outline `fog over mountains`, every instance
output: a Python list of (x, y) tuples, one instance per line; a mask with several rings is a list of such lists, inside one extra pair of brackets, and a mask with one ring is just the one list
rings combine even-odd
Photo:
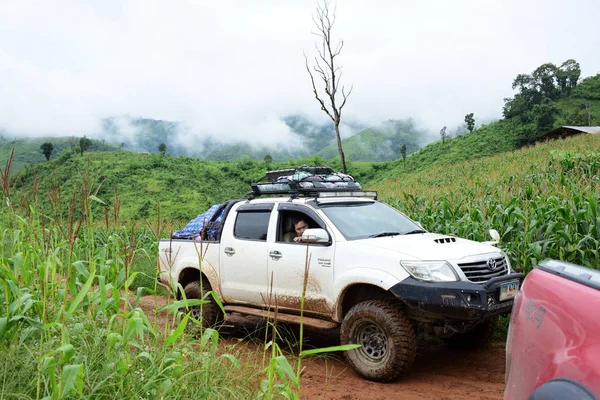
[[(95, 131), (83, 131), (75, 135), (61, 134), (61, 132), (52, 132), (52, 136), (38, 136), (38, 140), (53, 142), (57, 144), (55, 156), (63, 149), (74, 149), (80, 137), (85, 136), (96, 141), (98, 147), (106, 143), (106, 149), (112, 148), (132, 151), (140, 153), (157, 153), (159, 145), (163, 143), (168, 147), (166, 153), (175, 156), (185, 156), (209, 160), (238, 160), (244, 158), (260, 160), (269, 155), (276, 161), (286, 161), (290, 159), (303, 158), (315, 155), (327, 159), (339, 156), (333, 124), (326, 120), (315, 121), (304, 115), (294, 114), (280, 119), (277, 125), (244, 135), (235, 132), (227, 135), (213, 135), (201, 134), (184, 123), (173, 121), (121, 116), (103, 119)], [(389, 161), (399, 158), (401, 146), (406, 145), (408, 154), (439, 138), (436, 134), (419, 127), (412, 118), (398, 120), (388, 120), (372, 126), (349, 120), (343, 121), (340, 128), (345, 154), (351, 161)], [(5, 141), (4, 147), (10, 147), (13, 142), (20, 154), (19, 147), (23, 140), (34, 137), (0, 129), (0, 138)], [(269, 129), (277, 129), (276, 135)], [(30, 149), (33, 142), (28, 142)]]
[[(290, 115), (280, 121), (286, 127), (277, 131), (287, 130), (286, 135), (271, 135), (268, 128), (244, 139), (232, 140), (230, 135), (223, 139), (216, 135), (199, 135), (184, 124), (175, 122), (125, 116), (105, 119), (102, 124), (102, 130), (89, 136), (135, 152), (156, 152), (159, 144), (163, 143), (167, 144), (167, 153), (177, 156), (181, 155), (204, 159), (223, 160), (233, 160), (245, 157), (261, 159), (267, 154), (277, 161), (310, 156), (316, 154), (325, 158), (337, 157), (337, 145), (332, 123), (312, 121), (303, 115)], [(383, 161), (397, 159), (400, 155), (400, 146), (406, 143), (409, 153), (434, 140), (435, 136), (426, 130), (418, 129), (413, 119), (386, 121), (371, 128), (358, 122), (348, 121), (341, 124), (341, 132), (344, 142), (345, 150), (351, 158), (357, 161)], [(360, 150), (355, 154), (355, 148)]]

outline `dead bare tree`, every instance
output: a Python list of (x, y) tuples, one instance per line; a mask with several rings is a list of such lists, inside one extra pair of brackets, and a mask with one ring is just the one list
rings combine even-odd
[[(330, 117), (334, 124), (338, 148), (344, 173), (347, 173), (346, 163), (339, 128), (343, 108), (353, 89), (353, 84), (347, 94), (344, 86), (341, 86), (341, 105), (337, 105), (338, 92), (342, 75), (341, 68), (336, 62), (336, 58), (341, 52), (344, 44), (343, 40), (339, 40), (336, 46), (332, 48), (332, 30), (336, 20), (335, 9), (330, 13), (330, 1), (324, 0), (322, 4), (317, 4), (317, 11), (313, 19), (316, 29), (312, 33), (320, 38), (321, 43), (315, 45), (318, 54), (314, 59), (314, 65), (309, 65), (308, 58), (305, 53), (305, 65), (311, 79), (313, 91), (316, 99), (319, 103), (323, 111)], [(313, 72), (323, 81), (325, 97), (320, 95), (315, 83), (315, 79)]]

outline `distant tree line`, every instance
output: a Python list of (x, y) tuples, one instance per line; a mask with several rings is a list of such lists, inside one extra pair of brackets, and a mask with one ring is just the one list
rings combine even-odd
[(505, 103), (503, 110), (503, 117), (508, 118), (519, 117), (525, 122), (530, 122), (535, 116), (530, 113), (536, 105), (542, 105), (570, 95), (572, 91), (577, 85), (581, 72), (580, 66), (575, 60), (571, 59), (566, 61), (559, 67), (551, 63), (546, 63), (540, 66), (530, 74), (519, 74), (513, 81), (512, 88), (519, 91), (513, 98), (508, 98), (504, 99)]
[[(580, 82), (581, 69), (579, 63), (573, 59), (569, 59), (558, 66), (552, 63), (546, 63), (541, 65), (529, 74), (518, 74), (512, 82), (512, 88), (518, 92), (512, 97), (504, 99), (503, 116), (506, 120), (516, 118), (520, 122), (521, 128), (518, 144), (526, 144), (539, 139), (540, 135), (554, 128), (557, 118), (561, 113), (561, 109), (555, 102), (568, 97), (581, 99), (581, 104), (577, 109), (562, 116), (568, 125), (592, 125), (596, 122), (592, 113), (591, 100), (600, 100), (600, 76), (587, 78)], [(472, 133), (475, 129), (475, 120), (474, 113), (467, 113), (464, 118), (465, 124), (454, 132), (455, 136), (461, 135), (461, 131)], [(439, 132), (443, 145), (452, 135), (445, 125)]]
[[(71, 136), (66, 141), (62, 138), (57, 138), (55, 143), (49, 142), (44, 142), (40, 147), (41, 152), (45, 157), (48, 162), (55, 151), (59, 152), (68, 146), (72, 153), (78, 153), (82, 155), (88, 151), (111, 150), (111, 146), (106, 144), (104, 140), (99, 141), (90, 139), (85, 136), (79, 138), (74, 136)], [(166, 152), (166, 145), (165, 150)]]
[[(518, 91), (514, 97), (504, 99), (503, 115), (505, 119), (518, 118), (522, 124), (529, 124), (534, 128), (526, 129), (521, 140), (521, 145), (533, 141), (541, 134), (554, 128), (556, 118), (560, 113), (560, 109), (555, 102), (560, 99), (571, 96), (579, 83), (581, 72), (580, 64), (571, 58), (558, 66), (552, 63), (546, 63), (541, 65), (530, 74), (520, 74), (513, 80), (512, 88)], [(591, 118), (585, 118), (579, 110), (564, 117), (568, 125), (591, 125)]]

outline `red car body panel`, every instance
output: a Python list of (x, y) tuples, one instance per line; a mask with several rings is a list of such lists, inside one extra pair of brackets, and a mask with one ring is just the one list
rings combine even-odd
[(504, 398), (508, 400), (526, 399), (540, 386), (555, 378), (566, 378), (583, 385), (600, 399), (600, 291), (595, 287), (578, 282), (540, 268), (536, 268), (528, 274), (518, 295), (514, 305), (507, 343), (507, 383)]

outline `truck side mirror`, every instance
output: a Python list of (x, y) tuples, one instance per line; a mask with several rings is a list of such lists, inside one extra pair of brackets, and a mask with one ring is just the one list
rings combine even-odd
[(489, 231), (490, 237), (491, 237), (493, 241), (498, 242), (500, 241), (500, 235), (497, 230), (493, 229), (490, 229)]
[(328, 243), (330, 239), (328, 234), (326, 230), (321, 228), (313, 228), (311, 229), (307, 229), (303, 232), (302, 237), (302, 242), (313, 243)]
[(492, 241), (488, 241), (484, 242), (483, 243), (491, 245), (495, 245), (499, 243), (500, 239), (500, 235), (497, 230), (493, 229), (490, 229), (489, 232)]

